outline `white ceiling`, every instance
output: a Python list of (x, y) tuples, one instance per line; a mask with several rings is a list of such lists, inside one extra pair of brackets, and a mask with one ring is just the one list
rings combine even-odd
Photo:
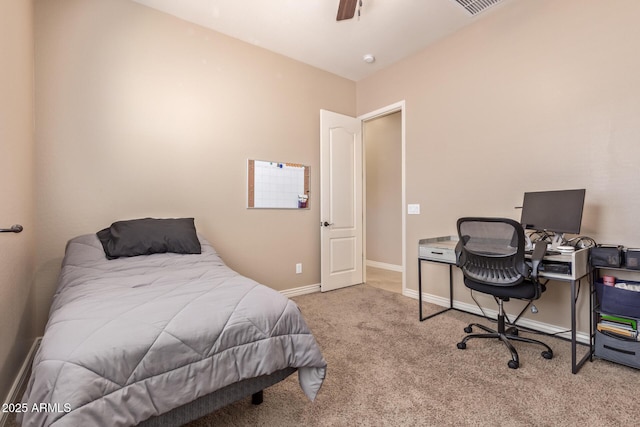
[[(338, 0), (132, 0), (139, 3), (272, 51), (355, 81), (359, 80), (422, 49), (431, 43), (493, 12), (512, 0), (504, 0), (473, 16), (454, 0), (362, 0), (361, 15), (350, 20), (336, 22)], [(372, 65), (363, 61), (364, 54), (373, 54), (376, 59)]]

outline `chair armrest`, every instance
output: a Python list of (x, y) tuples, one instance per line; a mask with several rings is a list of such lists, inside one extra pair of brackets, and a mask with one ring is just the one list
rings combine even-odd
[(462, 260), (461, 262), (461, 257), (463, 253), (463, 247), (465, 243), (469, 240), (469, 236), (462, 236), (456, 245), (455, 249), (454, 250), (456, 258), (456, 266), (460, 268), (463, 262)]
[(531, 275), (534, 281), (537, 281), (538, 271), (539, 265), (546, 253), (547, 247), (547, 243), (543, 241), (540, 241), (535, 243), (533, 252), (531, 257), (532, 269)]

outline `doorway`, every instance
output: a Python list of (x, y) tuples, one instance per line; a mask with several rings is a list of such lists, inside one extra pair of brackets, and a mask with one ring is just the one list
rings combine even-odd
[(365, 221), (364, 242), (366, 258), (365, 280), (369, 285), (398, 293), (404, 293), (406, 286), (404, 271), (405, 261), (405, 194), (404, 171), (405, 156), (404, 131), (404, 101), (360, 117), (363, 121), (364, 169), (364, 215)]
[[(366, 271), (367, 256), (366, 245), (366, 199), (364, 195), (366, 184), (363, 179), (366, 178), (363, 131), (366, 122), (400, 113), (393, 118), (400, 122), (400, 142), (396, 141), (394, 149), (400, 146), (400, 186), (396, 185), (392, 187), (395, 198), (400, 194), (400, 205), (391, 202), (390, 210), (395, 212), (393, 218), (400, 211), (401, 230), (399, 234), (396, 227), (392, 233), (396, 238), (400, 234), (401, 244), (401, 262), (397, 264), (397, 244), (395, 257), (382, 260), (371, 260), (376, 268), (401, 274), (401, 292), (404, 296), (407, 292), (405, 271), (406, 261), (406, 175), (405, 171), (406, 155), (406, 117), (405, 102), (404, 100), (356, 118), (325, 110), (320, 111), (321, 184), (320, 188), (321, 210), (321, 292), (367, 282)], [(372, 235), (371, 239), (378, 240), (378, 235)], [(378, 228), (386, 228), (383, 223)]]

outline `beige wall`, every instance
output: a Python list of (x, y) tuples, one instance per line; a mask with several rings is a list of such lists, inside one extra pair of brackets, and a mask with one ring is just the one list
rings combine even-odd
[(363, 128), (366, 170), (366, 254), (367, 260), (397, 266), (402, 266), (402, 166), (401, 111), (364, 122)]
[(7, 228), (16, 223), (24, 225), (24, 231), (18, 234), (10, 233), (0, 234), (0, 403), (6, 402), (5, 397), (33, 341), (32, 321), (33, 317), (33, 306), (31, 298), (34, 252), (34, 171), (33, 158), (34, 148), (33, 125), (34, 119), (33, 108), (33, 4), (31, 0), (0, 0), (0, 27), (2, 34), (0, 41), (0, 196), (0, 228)]
[[(640, 2), (629, 0), (611, 2), (575, 0), (520, 0), (499, 8), (492, 14), (417, 54), (357, 83), (357, 114), (363, 114), (404, 99), (406, 103), (406, 167), (407, 203), (421, 203), (422, 214), (407, 216), (407, 288), (417, 289), (417, 248), (419, 238), (454, 234), (457, 217), (469, 215), (507, 216), (519, 219), (515, 206), (521, 206), (524, 191), (572, 188), (587, 188), (582, 233), (604, 243), (618, 243), (633, 247), (640, 246), (638, 175), (640, 116), (640, 57), (638, 53)], [(540, 302), (538, 320), (567, 325), (567, 290), (558, 283)], [(581, 329), (586, 330), (587, 308), (583, 298), (580, 303), (582, 317)], [(446, 283), (441, 270), (424, 273)], [(457, 294), (462, 300), (467, 294), (461, 289)]]
[[(421, 203), (422, 214), (407, 216), (407, 286), (417, 290), (417, 243), (420, 238), (454, 233), (455, 218), (465, 215), (502, 215), (517, 218), (523, 191), (585, 187), (588, 195), (582, 233), (603, 242), (640, 246), (636, 225), (640, 194), (632, 188), (638, 175), (640, 88), (635, 81), (640, 65), (634, 42), (640, 39), (640, 29), (635, 22), (640, 6), (636, 1), (520, 0), (495, 9), (495, 13), (417, 54), (357, 84), (125, 0), (103, 1), (79, 0), (36, 1), (35, 40), (37, 215), (34, 235), (29, 156), (32, 151), (29, 76), (33, 70), (29, 52), (32, 23), (28, 20), (30, 3), (3, 1), (0, 15), (17, 38), (0, 42), (13, 59), (2, 71), (2, 91), (13, 95), (0, 101), (12, 124), (0, 142), (17, 153), (18, 163), (2, 163), (4, 193), (21, 194), (11, 206), (3, 205), (4, 223), (23, 222), (25, 233), (1, 238), (2, 261), (2, 303), (11, 309), (2, 311), (2, 341), (17, 343), (0, 360), (10, 360), (1, 377), (5, 381), (28, 342), (28, 297), (31, 238), (37, 233), (36, 285), (37, 331), (44, 325), (66, 241), (75, 235), (94, 232), (115, 220), (145, 216), (195, 216), (198, 229), (211, 240), (231, 267), (280, 291), (319, 282), (318, 177), (319, 108), (351, 115), (364, 114), (406, 99), (407, 203)], [(309, 211), (246, 210), (246, 158), (251, 158), (311, 164), (312, 207)], [(558, 285), (540, 305), (539, 320), (566, 325), (566, 292)], [(435, 268), (425, 273), (431, 278), (447, 277)], [(296, 262), (303, 262), (303, 275), (295, 275)], [(26, 320), (4, 327), (22, 316)]]
[[(36, 70), (38, 246), (38, 326), (44, 325), (66, 241), (76, 235), (95, 232), (113, 221), (146, 216), (170, 217), (195, 216), (197, 228), (211, 241), (232, 268), (275, 289), (282, 290), (319, 283), (319, 112), (321, 108), (355, 116), (355, 83), (129, 1), (41, 0), (36, 2)], [(250, 158), (307, 164), (311, 166), (311, 210), (247, 210), (246, 160)], [(303, 274), (295, 275), (295, 263), (303, 263)]]

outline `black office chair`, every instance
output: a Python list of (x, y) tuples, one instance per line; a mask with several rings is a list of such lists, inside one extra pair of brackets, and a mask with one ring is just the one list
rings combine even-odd
[(464, 350), (468, 341), (474, 338), (496, 338), (501, 340), (511, 352), (512, 359), (507, 363), (510, 368), (516, 369), (520, 366), (518, 354), (510, 341), (518, 341), (542, 345), (546, 349), (541, 353), (544, 358), (550, 359), (554, 356), (551, 348), (543, 342), (520, 336), (516, 328), (505, 329), (506, 324), (503, 303), (511, 298), (527, 300), (531, 301), (539, 298), (545, 288), (537, 279), (538, 266), (546, 251), (546, 242), (535, 245), (530, 264), (525, 258), (525, 236), (523, 227), (516, 221), (504, 218), (481, 218), (467, 217), (458, 220), (457, 227), (460, 240), (456, 249), (458, 266), (463, 272), (465, 285), (473, 290), (494, 296), (498, 305), (497, 331), (480, 324), (474, 323), (465, 328), (465, 332), (471, 333), (473, 325), (487, 332), (467, 335), (456, 347)]

